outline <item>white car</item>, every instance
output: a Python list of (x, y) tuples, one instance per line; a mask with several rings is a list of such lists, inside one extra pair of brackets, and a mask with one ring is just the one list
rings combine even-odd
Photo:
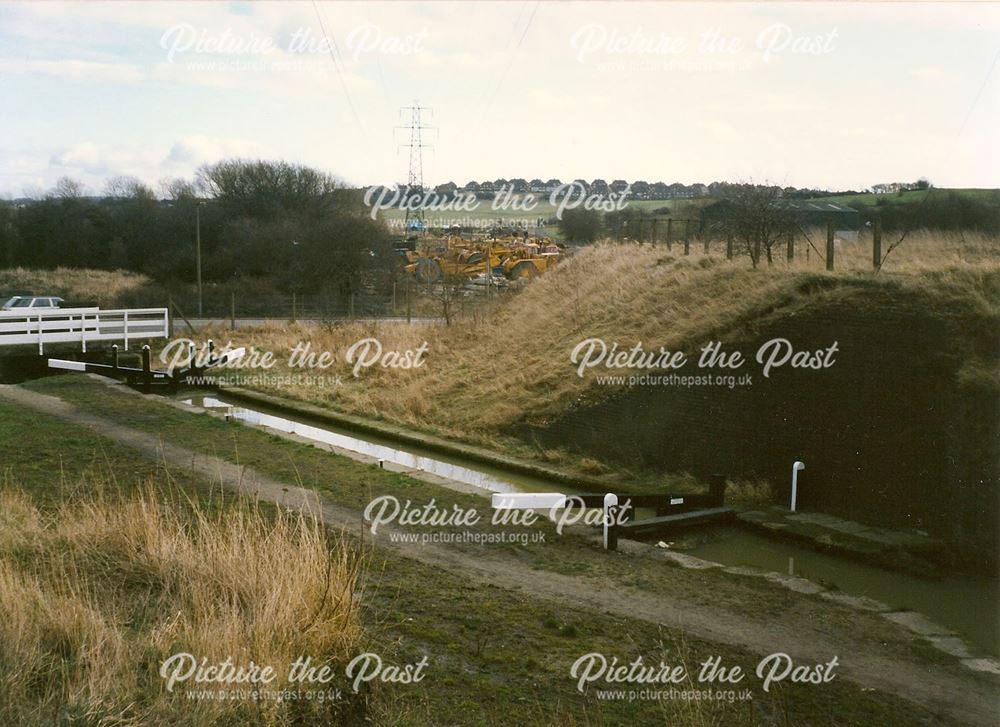
[(45, 310), (58, 309), (63, 301), (62, 298), (51, 296), (14, 296), (4, 303), (1, 310), (22, 310), (26, 309), (37, 310)]

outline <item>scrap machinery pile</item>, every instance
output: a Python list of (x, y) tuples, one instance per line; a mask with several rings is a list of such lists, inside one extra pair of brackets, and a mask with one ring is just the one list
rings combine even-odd
[(509, 235), (485, 239), (468, 239), (458, 236), (416, 241), (412, 249), (400, 249), (404, 259), (403, 270), (421, 283), (431, 284), (446, 279), (481, 279), (499, 281), (516, 281), (529, 279), (545, 272), (558, 263), (564, 254), (564, 248), (547, 238), (531, 238), (524, 236)]

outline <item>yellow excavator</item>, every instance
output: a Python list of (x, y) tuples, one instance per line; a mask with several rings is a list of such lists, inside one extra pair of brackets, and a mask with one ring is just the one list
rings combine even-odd
[(422, 249), (403, 251), (406, 259), (403, 270), (421, 283), (434, 283), (446, 278), (473, 278), (491, 272), (493, 276), (515, 281), (529, 279), (548, 271), (561, 260), (565, 249), (547, 238), (525, 238), (514, 235), (495, 239), (470, 241), (459, 237), (447, 237), (435, 248), (428, 244)]

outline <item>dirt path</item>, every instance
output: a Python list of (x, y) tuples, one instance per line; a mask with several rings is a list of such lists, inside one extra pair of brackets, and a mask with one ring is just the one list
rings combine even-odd
[[(997, 724), (998, 686), (972, 675), (966, 678), (935, 669), (933, 665), (882, 655), (878, 644), (840, 632), (835, 639), (817, 621), (780, 614), (754, 614), (751, 608), (738, 613), (721, 607), (709, 609), (702, 603), (689, 602), (682, 594), (669, 600), (638, 589), (609, 585), (606, 581), (537, 570), (494, 551), (477, 555), (437, 545), (409, 543), (397, 545), (388, 542), (393, 529), (382, 525), (375, 541), (379, 547), (395, 549), (400, 555), (477, 580), (575, 606), (675, 628), (707, 640), (740, 646), (762, 656), (783, 650), (802, 663), (821, 663), (839, 654), (841, 665), (837, 674), (864, 686), (895, 694), (926, 708), (931, 715), (943, 715), (974, 725)], [(61, 400), (13, 386), (0, 386), (0, 396), (24, 407), (86, 427), (174, 467), (196, 471), (231, 488), (292, 508), (321, 513), (324, 522), (335, 528), (357, 531), (362, 523), (359, 511), (329, 503), (316, 492), (270, 478), (215, 456), (204, 455), (84, 411)]]

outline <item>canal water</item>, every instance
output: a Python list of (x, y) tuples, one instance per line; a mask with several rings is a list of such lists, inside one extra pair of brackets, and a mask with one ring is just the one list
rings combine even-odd
[(749, 566), (805, 578), (854, 596), (866, 596), (885, 603), (896, 609), (911, 609), (958, 633), (979, 650), (991, 655), (1000, 654), (1000, 589), (997, 581), (986, 578), (962, 577), (929, 580), (859, 563), (764, 537), (736, 528), (728, 528), (705, 534), (700, 543), (683, 552), (702, 558), (734, 566)]
[[(736, 528), (718, 528), (677, 539), (686, 543), (682, 552), (728, 565), (750, 566), (806, 578), (851, 595), (871, 597), (897, 609), (912, 609), (958, 633), (978, 650), (990, 655), (1000, 654), (1000, 592), (997, 581), (984, 578), (962, 577), (928, 580), (828, 555), (789, 543), (770, 539)], [(189, 394), (181, 395), (182, 402), (209, 409), (228, 412), (233, 419), (263, 426), (383, 460), (408, 468), (427, 472), (491, 492), (561, 492), (571, 494), (574, 490), (557, 484), (408, 445), (401, 449), (399, 443), (366, 434), (362, 439), (356, 433), (326, 424), (322, 426), (256, 405), (250, 409), (222, 394)]]

